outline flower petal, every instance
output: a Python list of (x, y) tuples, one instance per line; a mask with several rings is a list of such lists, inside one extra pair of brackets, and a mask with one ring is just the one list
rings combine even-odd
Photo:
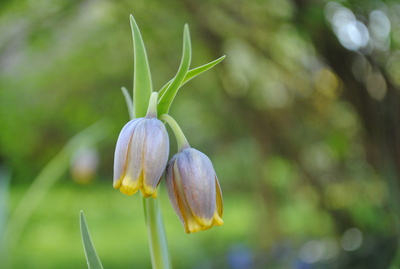
[(180, 153), (177, 159), (177, 163), (180, 175), (182, 178), (182, 183), (186, 199), (190, 209), (193, 215), (199, 223), (205, 226), (211, 225), (212, 219), (214, 214), (216, 201), (215, 198), (215, 173), (211, 163), (207, 156), (196, 149), (191, 148), (185, 150)]
[(135, 129), (137, 125), (141, 118), (139, 118), (130, 121), (124, 126), (120, 133), (117, 141), (115, 153), (114, 158), (114, 188), (119, 188), (121, 184), (123, 178), (125, 174), (127, 160), (128, 158), (128, 151), (130, 142)]
[(142, 168), (143, 150), (146, 137), (146, 130), (144, 127), (146, 121), (142, 119), (137, 125), (134, 133), (130, 142), (128, 154), (128, 157), (126, 169), (126, 183), (129, 181), (138, 181), (142, 182), (141, 178), (142, 172)]
[(181, 221), (184, 226), (187, 222), (186, 214), (185, 210), (185, 206), (183, 205), (182, 198), (184, 199), (182, 191), (180, 191), (177, 185), (181, 183), (181, 179), (178, 173), (174, 172), (176, 171), (176, 154), (170, 161), (168, 164), (166, 171), (166, 184), (168, 193), (170, 200), (171, 203), (174, 209)]
[(219, 182), (217, 176), (215, 176), (216, 194), (216, 210), (219, 216), (222, 218), (223, 212), (223, 200), (222, 193)]
[(146, 123), (146, 140), (144, 144), (143, 153), (142, 167), (143, 171), (143, 192), (148, 195), (151, 195), (155, 190), (158, 184), (165, 169), (168, 160), (169, 150), (169, 140), (167, 131), (164, 124), (159, 120), (154, 118), (152, 119), (147, 119), (145, 125)]
[(132, 195), (136, 193), (142, 186), (142, 182), (138, 180), (134, 180), (133, 177), (132, 179), (128, 173), (123, 179), (120, 187), (120, 191), (125, 194), (128, 195)]

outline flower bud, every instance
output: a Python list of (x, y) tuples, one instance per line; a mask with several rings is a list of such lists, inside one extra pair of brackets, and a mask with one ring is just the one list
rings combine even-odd
[(166, 183), (169, 196), (174, 209), (178, 215), (185, 229), (186, 233), (191, 233), (209, 229), (215, 226), (219, 226), (223, 224), (222, 216), (223, 210), (222, 195), (219, 183), (213, 166), (209, 158), (201, 152), (192, 148), (186, 148), (171, 159), (167, 167), (166, 174)]
[(118, 138), (115, 152), (114, 165), (114, 179), (113, 186), (116, 190), (119, 188), (121, 192), (127, 195), (132, 195), (140, 189), (144, 197), (152, 196), (153, 198), (157, 198), (156, 188), (165, 169), (168, 160), (169, 148), (169, 143), (168, 134), (164, 125), (161, 121), (156, 118), (144, 117), (146, 118), (139, 118), (129, 121), (123, 128)]

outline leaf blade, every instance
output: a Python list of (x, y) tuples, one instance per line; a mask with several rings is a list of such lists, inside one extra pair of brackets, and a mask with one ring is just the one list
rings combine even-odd
[(138, 26), (133, 16), (134, 15), (130, 15), (130, 21), (132, 33), (134, 54), (134, 79), (133, 86), (134, 108), (136, 117), (144, 117), (146, 113), (148, 104), (152, 90), (152, 85), (150, 69), (149, 65), (146, 51), (144, 43)]
[(188, 71), (182, 84), (183, 85), (195, 77), (203, 73), (212, 68), (223, 60), (224, 60), (226, 56), (224, 55), (219, 58), (213, 61)]
[(189, 28), (186, 23), (184, 27), (183, 42), (183, 49), (181, 62), (176, 75), (170, 84), (165, 90), (159, 100), (158, 105), (158, 115), (160, 115), (168, 112), (173, 100), (188, 72), (191, 61), (191, 56), (192, 54)]
[(83, 211), (80, 211), (80, 227), (81, 231), (82, 241), (87, 262), (88, 266), (89, 269), (103, 269), (103, 267), (95, 249), (89, 233), (85, 218)]
[[(226, 56), (224, 55), (219, 58), (213, 61), (203, 65), (196, 68), (194, 68), (188, 71), (181, 85), (182, 86), (195, 77), (207, 71), (212, 68), (223, 60), (224, 60)], [(161, 88), (159, 92), (159, 96), (162, 96), (166, 90), (172, 82), (172, 80), (170, 80)]]
[(126, 102), (129, 115), (130, 119), (131, 120), (135, 118), (135, 115), (133, 102), (131, 97), (128, 91), (125, 87), (121, 87), (121, 90)]

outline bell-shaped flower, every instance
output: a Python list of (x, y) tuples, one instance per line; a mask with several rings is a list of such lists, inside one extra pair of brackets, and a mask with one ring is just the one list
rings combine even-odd
[(157, 100), (158, 96), (157, 92), (152, 92), (150, 99), (146, 117), (134, 119), (127, 123), (123, 128), (118, 138), (115, 152), (114, 163), (114, 180), (113, 185), (115, 189), (120, 189), (121, 192), (127, 195), (131, 195), (141, 190), (143, 196), (156, 198), (157, 194), (156, 189), (167, 164), (169, 152), (169, 141), (168, 134), (164, 125), (161, 121), (157, 119)]
[(140, 189), (143, 196), (156, 198), (157, 194), (156, 189), (167, 164), (169, 152), (169, 139), (165, 126), (161, 121), (154, 117), (147, 116), (144, 118), (139, 118), (129, 121), (123, 128), (118, 138), (115, 152), (114, 163), (114, 178), (113, 187), (119, 190), (126, 195), (132, 195)]
[(209, 158), (201, 152), (193, 148), (187, 147), (173, 157), (168, 164), (166, 172), (166, 183), (169, 196), (174, 209), (178, 215), (185, 229), (186, 233), (191, 233), (209, 229), (215, 226), (219, 226), (223, 224), (222, 216), (223, 210), (223, 205), (221, 189), (213, 166)]

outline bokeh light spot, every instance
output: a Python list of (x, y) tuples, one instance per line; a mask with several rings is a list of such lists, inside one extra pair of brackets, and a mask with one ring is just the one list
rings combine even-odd
[(341, 245), (344, 250), (349, 251), (353, 251), (357, 249), (362, 245), (363, 239), (363, 235), (361, 231), (359, 229), (355, 228), (349, 228), (351, 229), (347, 229), (343, 234), (341, 238)]

